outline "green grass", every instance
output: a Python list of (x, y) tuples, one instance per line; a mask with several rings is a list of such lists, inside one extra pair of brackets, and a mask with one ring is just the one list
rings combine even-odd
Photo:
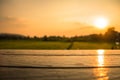
[(67, 42), (46, 42), (34, 40), (5, 40), (3, 41), (4, 40), (0, 41), (0, 49), (65, 49), (71, 44)]
[(72, 49), (111, 49), (112, 45), (110, 43), (106, 43), (92, 42), (74, 42), (73, 47), (72, 45)]
[[(0, 40), (0, 49), (49, 49), (47, 50), (54, 49), (67, 49), (70, 45), (72, 43), (68, 42), (54, 42), (50, 41), (52, 42), (48, 41), (49, 42), (34, 40)], [(73, 49), (111, 49), (112, 45), (113, 44), (108, 43), (104, 43), (92, 42), (74, 42), (72, 47), (70, 48)]]

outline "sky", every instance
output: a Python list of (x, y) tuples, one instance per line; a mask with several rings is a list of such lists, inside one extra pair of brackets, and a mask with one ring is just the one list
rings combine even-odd
[[(32, 36), (36, 36), (51, 35), (55, 35), (64, 36), (62, 35), (68, 36), (81, 35), (85, 35), (97, 33), (104, 33), (107, 29), (109, 27), (116, 27), (114, 28), (118, 31), (120, 31), (120, 0), (0, 0), (0, 33), (11, 33), (27, 35)], [(99, 29), (95, 27), (94, 27), (93, 23), (96, 18), (98, 18), (99, 17), (103, 17), (107, 19), (109, 23), (106, 29)]]

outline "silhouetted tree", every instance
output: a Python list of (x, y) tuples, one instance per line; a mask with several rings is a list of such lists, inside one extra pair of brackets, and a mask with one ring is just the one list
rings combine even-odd
[(117, 30), (116, 32), (114, 27), (110, 27), (112, 28), (108, 28), (108, 29), (105, 33), (104, 35), (100, 34), (93, 34), (81, 36), (68, 37), (62, 36), (48, 36), (46, 35), (42, 37), (33, 36), (35, 37), (26, 36), (17, 34), (12, 34), (4, 33), (0, 34), (0, 40), (5, 40), (6, 38), (6, 40), (10, 39), (15, 40), (21, 40), (25, 39), (30, 40), (34, 40), (49, 41), (63, 41), (72, 42), (76, 41), (83, 42), (100, 42), (104, 41), (109, 42), (120, 42), (120, 34)]
[(118, 38), (119, 40), (120, 35), (119, 37), (119, 32), (115, 31), (115, 29), (116, 28), (112, 27), (111, 28), (110, 27), (104, 35), (104, 37), (105, 41), (110, 42), (115, 42)]
[(10, 39), (15, 40), (13, 39), (17, 40), (24, 39), (26, 38), (26, 36), (17, 34), (11, 34), (5, 33), (1, 33), (0, 35), (0, 39), (8, 39), (6, 40)]
[(46, 35), (41, 38), (43, 42), (44, 41), (48, 41), (48, 37)]

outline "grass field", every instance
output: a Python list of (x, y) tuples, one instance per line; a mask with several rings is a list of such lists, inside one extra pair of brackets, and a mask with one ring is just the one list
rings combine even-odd
[(0, 49), (65, 49), (71, 44), (67, 42), (45, 42), (34, 40), (5, 40), (3, 41), (4, 40), (0, 41)]
[(113, 44), (107, 43), (103, 43), (89, 42), (74, 42), (73, 47), (72, 45), (72, 49), (111, 49), (112, 45)]
[[(51, 42), (53, 41), (49, 42), (51, 41), (46, 42), (44, 41), (30, 40), (1, 40), (0, 43), (0, 49), (66, 49), (72, 44), (69, 42)], [(88, 42), (74, 42), (71, 48), (69, 49), (111, 49), (112, 45), (109, 43), (102, 43)]]

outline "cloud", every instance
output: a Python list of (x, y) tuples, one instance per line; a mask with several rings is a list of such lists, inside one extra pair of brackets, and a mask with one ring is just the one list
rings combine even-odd
[(8, 17), (10, 16), (5, 17), (1, 16), (0, 19), (0, 27), (9, 27), (7, 28), (12, 27), (21, 27), (25, 26), (25, 20), (13, 17)]
[(13, 17), (5, 16), (0, 16), (0, 33), (11, 33), (24, 34), (28, 34), (29, 30), (30, 30), (29, 27), (30, 26), (27, 20), (20, 18)]
[(0, 22), (7, 22), (12, 21), (16, 21), (16, 18), (11, 17), (7, 16), (8, 17), (0, 17)]

